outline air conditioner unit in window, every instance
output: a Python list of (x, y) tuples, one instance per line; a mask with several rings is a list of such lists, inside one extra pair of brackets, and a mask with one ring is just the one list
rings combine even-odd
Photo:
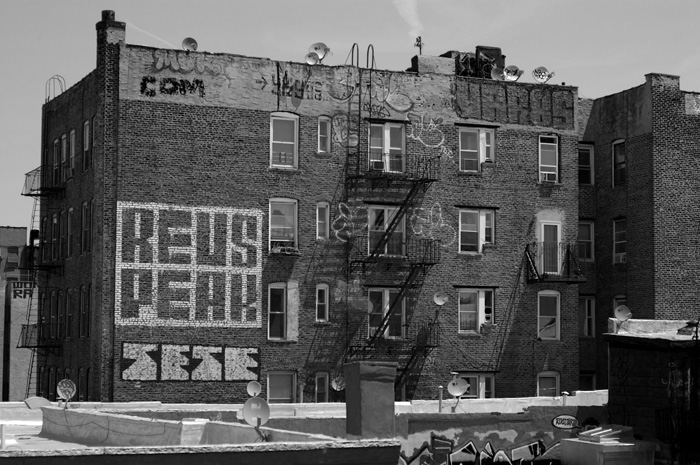
[(626, 252), (622, 252), (624, 253), (616, 253), (614, 257), (614, 263), (626, 263)]
[(378, 171), (383, 171), (384, 169), (384, 162), (382, 161), (371, 161), (370, 164), (371, 170)]
[(557, 181), (557, 175), (556, 173), (552, 173), (546, 172), (548, 173), (542, 172), (544, 173), (540, 173), (540, 182), (556, 183)]

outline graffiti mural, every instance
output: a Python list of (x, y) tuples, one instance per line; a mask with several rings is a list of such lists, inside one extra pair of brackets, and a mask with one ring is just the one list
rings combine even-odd
[(342, 242), (347, 242), (350, 238), (355, 236), (359, 233), (367, 233), (367, 206), (361, 206), (351, 207), (341, 201), (338, 205), (337, 213), (332, 224), (332, 229), (336, 238)]
[(33, 291), (36, 285), (33, 281), (14, 281), (10, 283), (11, 287), (11, 299), (24, 299), (32, 297)]
[(333, 116), (332, 120), (333, 136), (334, 141), (341, 145), (343, 147), (357, 147), (359, 143), (359, 136), (356, 121), (351, 121), (349, 117), (346, 113), (340, 113)]
[(457, 239), (457, 233), (456, 229), (444, 220), (441, 206), (438, 201), (429, 208), (415, 208), (410, 219), (410, 224), (414, 235), (428, 239), (441, 241), (441, 246), (445, 248), (451, 248)]
[(420, 115), (413, 113), (408, 113), (406, 119), (412, 123), (409, 125), (410, 131), (407, 135), (409, 139), (417, 140), (427, 148), (434, 148), (439, 150), (441, 155), (445, 156), (451, 160), (453, 157), (452, 149), (445, 144), (445, 138), (440, 126), (442, 123), (442, 118), (433, 119), (428, 118), (424, 115)]
[(122, 380), (139, 381), (164, 381), (168, 380), (193, 381), (249, 381), (258, 379), (258, 360), (259, 352), (257, 348), (249, 348), (218, 346), (136, 343), (124, 342), (122, 346), (121, 375)]
[(262, 232), (263, 211), (259, 210), (216, 207), (194, 207), (147, 203), (117, 202), (117, 225), (115, 303), (115, 325), (128, 325), (199, 327), (244, 327), (257, 328), (261, 326)]
[(194, 72), (198, 74), (208, 74), (215, 75), (222, 74), (224, 70), (221, 60), (216, 57), (200, 53), (190, 53), (185, 51), (157, 49), (153, 51), (152, 69), (155, 71), (169, 70), (185, 74)]
[(191, 81), (183, 79), (167, 78), (163, 78), (159, 80), (157, 86), (155, 77), (151, 76), (143, 76), (141, 83), (141, 94), (150, 97), (155, 97), (157, 87), (159, 94), (170, 95), (180, 95), (195, 94), (201, 97), (205, 97), (205, 87), (203, 81), (199, 79), (195, 79)]

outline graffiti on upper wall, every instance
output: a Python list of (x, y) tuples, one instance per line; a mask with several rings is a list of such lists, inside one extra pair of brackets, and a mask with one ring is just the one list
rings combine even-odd
[(219, 58), (200, 53), (190, 53), (185, 51), (158, 49), (153, 51), (152, 70), (159, 71), (166, 69), (185, 74), (195, 72), (201, 75), (205, 73), (215, 75), (222, 74), (224, 70)]
[(201, 97), (205, 97), (205, 87), (203, 81), (199, 79), (195, 79), (191, 81), (185, 79), (165, 78), (161, 78), (157, 84), (155, 76), (143, 76), (141, 83), (141, 94), (149, 97), (153, 97), (158, 93), (166, 95), (180, 95), (195, 94)]
[(696, 94), (692, 94), (686, 93), (685, 96), (685, 115), (700, 115), (700, 95)]
[(457, 233), (454, 227), (445, 221), (443, 217), (442, 208), (439, 202), (435, 202), (430, 208), (419, 207), (414, 209), (410, 219), (411, 228), (414, 235), (428, 239), (441, 241), (441, 246), (445, 248), (451, 247), (455, 242), (457, 238)]
[(116, 275), (115, 290), (115, 325), (128, 325), (202, 327), (261, 327), (262, 231), (263, 214), (261, 210), (217, 207), (193, 207), (150, 203), (118, 202), (117, 209)]
[(359, 143), (359, 136), (357, 128), (357, 122), (350, 120), (349, 116), (345, 113), (339, 113), (334, 115), (332, 120), (333, 136), (334, 141), (341, 145), (343, 147), (357, 147)]
[(36, 285), (33, 281), (14, 281), (10, 283), (11, 285), (11, 299), (23, 299), (32, 297), (33, 291)]
[(259, 376), (259, 352), (257, 348), (242, 347), (141, 343), (123, 342), (122, 347), (122, 354), (120, 370), (122, 380), (137, 381), (244, 381), (257, 380)]
[(412, 123), (409, 125), (410, 131), (407, 138), (416, 140), (427, 148), (433, 148), (438, 149), (443, 156), (452, 159), (453, 155), (451, 148), (445, 144), (445, 137), (439, 125), (442, 124), (442, 118), (435, 119), (413, 113), (408, 113), (406, 119)]
[(363, 205), (359, 206), (349, 206), (343, 202), (340, 202), (337, 207), (337, 213), (331, 226), (334, 234), (337, 239), (342, 242), (346, 242), (351, 238), (355, 236), (359, 233), (367, 232), (367, 207)]

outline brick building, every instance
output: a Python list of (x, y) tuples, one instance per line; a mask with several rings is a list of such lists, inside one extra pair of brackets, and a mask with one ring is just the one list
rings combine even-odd
[(647, 74), (645, 84), (607, 97), (580, 102), (581, 135), (579, 187), (580, 191), (580, 238), (587, 246), (579, 248), (582, 269), (588, 281), (580, 286), (582, 333), (580, 341), (580, 365), (583, 377), (582, 386), (604, 388), (608, 386), (608, 351), (601, 336), (607, 329), (607, 322), (617, 306), (627, 305), (635, 318), (665, 320), (698, 319), (697, 292), (700, 267), (698, 259), (700, 224), (700, 176), (700, 145), (697, 140), (700, 129), (700, 94), (680, 90), (679, 77), (660, 74)]
[(259, 379), (270, 402), (342, 400), (342, 362), (361, 359), (398, 361), (397, 399), (434, 398), (455, 372), (469, 381), (468, 397), (546, 396), (578, 388), (578, 284), (582, 279), (576, 261), (579, 189), (576, 164), (579, 140), (577, 88), (491, 79), (491, 63), (503, 64), (499, 49), (478, 46), (475, 53), (450, 52), (440, 57), (417, 57), (407, 72), (384, 71), (355, 65), (331, 67), (185, 50), (168, 50), (125, 44), (125, 26), (108, 10), (97, 25), (97, 67), (88, 76), (43, 106), (43, 158), (27, 193), (41, 198), (40, 225), (32, 237), (39, 292), (37, 392), (55, 398), (55, 381), (67, 376), (77, 382), (79, 399), (123, 401), (153, 399), (175, 402), (228, 402), (246, 399), (246, 383)]

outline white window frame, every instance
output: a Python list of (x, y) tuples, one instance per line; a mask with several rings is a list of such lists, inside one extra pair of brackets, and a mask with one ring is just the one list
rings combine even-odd
[[(559, 183), (559, 138), (555, 135), (539, 135), (539, 183)], [(553, 165), (543, 163), (543, 149), (554, 147), (555, 161)]]
[[(558, 397), (561, 391), (560, 382), (560, 373), (553, 371), (544, 371), (537, 374), (537, 388), (536, 397)], [(543, 393), (542, 390), (546, 388), (543, 388), (541, 381), (544, 379), (555, 379), (555, 387), (553, 393)]]
[(595, 297), (591, 296), (579, 296), (579, 309), (580, 331), (580, 337), (591, 338), (595, 337)]
[[(561, 295), (558, 291), (548, 290), (543, 290), (538, 293), (538, 298), (537, 305), (538, 309), (537, 316), (537, 338), (544, 341), (547, 340), (557, 341), (561, 339)], [(556, 312), (554, 324), (554, 336), (543, 336), (543, 330), (552, 326), (549, 322), (553, 315), (542, 315), (542, 298), (551, 298), (556, 297)]]
[[(625, 185), (627, 177), (627, 166), (626, 141), (623, 139), (618, 139), (613, 142), (611, 147), (612, 175), (612, 185), (613, 187)], [(618, 155), (620, 152), (620, 148), (622, 148), (622, 162), (618, 161)]]
[(327, 154), (331, 152), (331, 118), (326, 116), (321, 116), (318, 120), (318, 153)]
[[(561, 242), (561, 234), (562, 230), (561, 223), (556, 221), (542, 221), (540, 224), (540, 237), (539, 260), (540, 270), (542, 273), (559, 274), (562, 261), (562, 251), (560, 246)], [(545, 231), (549, 227), (556, 227), (556, 242), (552, 243), (552, 241), (545, 241)]]
[(315, 308), (316, 310), (315, 314), (316, 322), (329, 322), (329, 285), (324, 283), (316, 284), (316, 304)]
[[(271, 253), (277, 252), (277, 248), (286, 247), (292, 247), (298, 250), (298, 203), (295, 199), (281, 198), (274, 198), (269, 200), (269, 249)], [(277, 237), (273, 237), (273, 218), (274, 206), (281, 205), (292, 206), (293, 212), (292, 224), (291, 227), (285, 226), (278, 226), (274, 229), (289, 229), (292, 234), (292, 239)]]
[(68, 166), (67, 162), (68, 148), (68, 138), (66, 134), (63, 134), (61, 138), (61, 163), (60, 167), (61, 175), (61, 181), (64, 182), (68, 179)]
[(75, 173), (75, 157), (76, 147), (75, 143), (76, 137), (75, 130), (71, 130), (69, 134), (69, 154), (70, 154), (69, 158), (70, 162), (69, 163), (69, 173), (68, 178), (72, 178)]
[[(493, 244), (495, 240), (495, 210), (489, 209), (461, 209), (459, 212), (459, 229), (458, 252), (464, 254), (469, 254), (482, 253), (484, 244)], [(475, 246), (463, 243), (463, 233), (477, 233), (477, 242)], [(472, 223), (466, 224), (465, 219), (469, 216), (476, 217), (477, 222), (476, 226)], [(463, 250), (466, 246), (475, 247), (475, 250)]]
[[(368, 242), (368, 255), (372, 253), (378, 240), (374, 241), (373, 237), (380, 238), (386, 230), (399, 210), (398, 206), (376, 206), (368, 206), (368, 231), (369, 237)], [(385, 244), (383, 250), (378, 254), (384, 256), (406, 256), (406, 238), (405, 215), (403, 215), (399, 223)], [(379, 210), (383, 210), (383, 215), (384, 221), (381, 229), (374, 229), (374, 223), (373, 218)], [(395, 239), (392, 242), (392, 238), (398, 238), (399, 240), (398, 247)]]
[[(481, 326), (486, 323), (494, 324), (495, 296), (495, 289), (491, 288), (487, 289), (483, 288), (466, 288), (459, 289), (458, 308), (458, 333), (465, 334), (481, 333)], [(463, 318), (474, 312), (475, 328), (463, 328)], [(463, 305), (463, 301), (468, 295), (477, 300), (474, 310), (469, 310)]]
[[(578, 149), (579, 155), (578, 167), (579, 171), (579, 185), (593, 185), (595, 184), (594, 180), (595, 176), (594, 165), (594, 146), (590, 144), (581, 144)], [(589, 182), (581, 182), (581, 175), (582, 171), (589, 172)], [(587, 164), (582, 164), (582, 154), (585, 153), (587, 160)]]
[(613, 297), (613, 310), (622, 305), (627, 305), (627, 296), (623, 294), (619, 294)]
[[(626, 249), (627, 219), (625, 218), (613, 220), (613, 264), (623, 263), (627, 263), (626, 254)], [(624, 231), (619, 227), (624, 223)], [(620, 236), (622, 234), (625, 234), (621, 241)]]
[[(293, 371), (272, 371), (267, 373), (267, 399), (268, 403), (296, 403), (297, 395), (297, 373)], [(291, 392), (291, 397), (283, 397), (275, 398), (271, 396), (273, 388), (273, 380), (277, 381), (283, 378), (288, 378), (289, 385)]]
[[(577, 240), (579, 249), (578, 258), (581, 261), (591, 262), (595, 261), (595, 229), (593, 221), (583, 220), (579, 220), (579, 231)], [(581, 238), (581, 230), (582, 226), (588, 229), (590, 239), (586, 240)], [(582, 252), (584, 250), (590, 250), (590, 256), (583, 257)], [(588, 244), (591, 245), (587, 248), (582, 247), (582, 244)]]
[[(379, 327), (372, 325), (373, 315), (376, 322), (380, 323), (385, 314), (389, 311), (394, 294), (400, 293), (400, 289), (390, 288), (370, 288), (368, 292), (368, 337), (373, 337)], [(387, 326), (384, 332), (380, 337), (387, 339), (405, 339), (406, 305), (405, 295), (399, 303), (400, 308), (394, 310), (394, 314), (389, 318), (397, 319), (400, 315), (400, 330), (399, 334), (390, 332), (392, 328), (391, 321)], [(381, 293), (381, 314), (376, 310), (376, 306), (372, 302), (373, 294), (375, 297)]]
[[(299, 116), (291, 113), (283, 112), (273, 112), (270, 117), (270, 167), (274, 168), (289, 169), (298, 169), (298, 164), (299, 127)], [(289, 121), (293, 123), (293, 129), (294, 141), (275, 140), (274, 128), (276, 121)], [(285, 146), (290, 146), (293, 152), (282, 152), (274, 150), (275, 144)], [(292, 159), (288, 160), (291, 155)], [(279, 154), (286, 154), (283, 156)]]
[[(287, 340), (288, 336), (288, 287), (286, 282), (277, 282), (268, 284), (268, 313), (267, 336), (268, 340)], [(272, 296), (273, 290), (282, 290), (282, 309), (276, 309), (273, 313), (272, 302)], [(272, 334), (272, 314), (280, 315), (281, 321), (282, 322), (281, 335)]]
[(85, 172), (89, 167), (91, 138), (90, 121), (85, 119), (83, 126), (83, 146), (82, 169)]
[[(369, 127), (368, 143), (369, 161), (369, 169), (374, 170), (393, 173), (401, 173), (405, 172), (406, 164), (406, 137), (405, 124), (401, 123), (387, 123), (371, 123)], [(392, 129), (400, 129), (400, 144), (391, 137)], [(381, 140), (377, 145), (376, 138), (372, 137), (373, 130), (380, 130)]]
[[(318, 372), (315, 376), (315, 403), (324, 403), (329, 402), (329, 377), (328, 373), (324, 372)], [(321, 389), (318, 388), (321, 387)]]
[[(459, 131), (459, 171), (464, 172), (477, 172), (481, 171), (482, 162), (495, 162), (495, 133), (494, 129), (466, 127), (461, 127)], [(473, 148), (463, 146), (463, 135), (474, 134), (476, 137), (477, 146)], [(465, 166), (467, 161), (473, 161), (476, 165), (472, 167)]]
[[(495, 377), (493, 373), (465, 372), (459, 372), (457, 376), (466, 380), (469, 385), (468, 390), (459, 398), (466, 399), (476, 399), (495, 398)], [(490, 391), (487, 387), (490, 382)]]
[(316, 206), (316, 240), (325, 240), (329, 239), (330, 230), (329, 226), (330, 212), (330, 206), (328, 202), (319, 202)]

